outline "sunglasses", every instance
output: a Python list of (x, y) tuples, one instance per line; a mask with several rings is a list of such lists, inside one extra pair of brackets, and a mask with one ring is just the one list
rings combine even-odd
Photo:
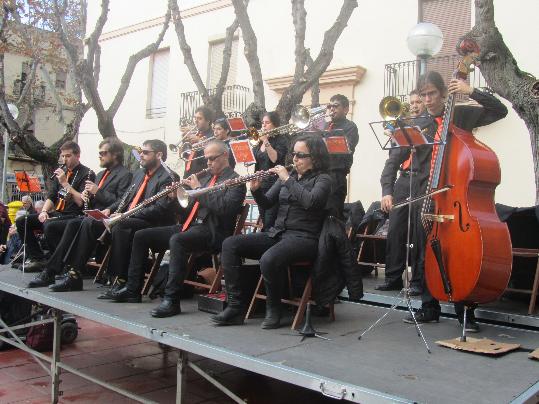
[(225, 153), (221, 153), (215, 156), (208, 156), (207, 159), (208, 161), (213, 162), (224, 154)]
[(311, 156), (311, 154), (307, 153), (297, 152), (293, 152), (291, 153), (292, 157), (294, 157), (299, 159), (310, 158)]
[(103, 150), (105, 151), (101, 151), (97, 152), (100, 154), (98, 155), (102, 157), (108, 154), (110, 152), (107, 150)]
[(149, 155), (151, 153), (155, 153), (155, 151), (151, 150), (142, 150), (141, 149), (140, 154), (145, 155)]

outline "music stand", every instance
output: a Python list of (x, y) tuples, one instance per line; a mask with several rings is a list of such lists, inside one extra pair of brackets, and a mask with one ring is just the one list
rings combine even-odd
[[(367, 333), (375, 327), (399, 305), (405, 302), (408, 311), (412, 318), (419, 337), (421, 338), (429, 354), (431, 352), (430, 348), (416, 319), (411, 302), (409, 286), (409, 275), (408, 270), (410, 263), (410, 255), (411, 249), (415, 246), (410, 242), (411, 224), (411, 204), (424, 199), (433, 194), (428, 194), (418, 198), (413, 198), (413, 179), (415, 174), (413, 171), (413, 163), (417, 146), (430, 147), (440, 144), (431, 137), (427, 135), (417, 126), (406, 126), (405, 122), (397, 118), (394, 122), (397, 128), (385, 121), (373, 122), (369, 124), (378, 142), (383, 150), (401, 149), (405, 148), (410, 150), (410, 172), (409, 195), (408, 203), (399, 206), (408, 206), (407, 223), (406, 255), (405, 264), (405, 279), (403, 289), (399, 292), (396, 302), (390, 307), (388, 311), (367, 328), (358, 338), (360, 340)], [(384, 135), (388, 137), (387, 141), (381, 142), (372, 125), (381, 123), (384, 130)], [(386, 133), (389, 129), (390, 134)]]

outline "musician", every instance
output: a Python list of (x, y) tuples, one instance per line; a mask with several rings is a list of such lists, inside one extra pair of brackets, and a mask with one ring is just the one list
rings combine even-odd
[[(185, 135), (182, 141), (190, 143), (191, 145), (213, 136), (213, 132), (211, 126), (213, 119), (214, 112), (209, 108), (205, 106), (200, 106), (195, 111), (195, 115), (194, 115), (196, 127), (195, 133)], [(186, 162), (184, 174), (184, 179), (195, 173), (199, 172), (206, 167), (206, 163), (203, 158), (203, 152), (201, 151), (191, 153)]]
[(328, 124), (324, 133), (325, 138), (332, 136), (345, 136), (350, 150), (350, 154), (329, 154), (329, 170), (328, 172), (332, 179), (332, 189), (327, 208), (329, 210), (329, 214), (341, 219), (343, 218), (344, 203), (347, 193), (347, 176), (353, 163), (353, 155), (359, 139), (358, 130), (354, 122), (350, 121), (346, 117), (349, 111), (349, 101), (347, 97), (340, 94), (336, 94), (331, 97), (327, 109), (331, 120)]
[[(170, 203), (166, 200), (159, 200), (134, 215), (119, 222), (112, 228), (110, 257), (107, 274), (112, 278), (116, 278), (116, 282), (109, 289), (97, 297), (101, 299), (109, 299), (112, 288), (119, 288), (123, 286), (127, 277), (128, 260), (135, 231), (142, 228), (173, 223), (175, 219)], [(153, 139), (144, 141), (140, 154), (141, 158), (140, 162), (141, 168), (134, 173), (132, 181), (128, 189), (127, 202), (122, 211), (130, 210), (143, 201), (161, 191), (171, 183), (171, 177), (164, 168), (160, 161), (166, 161), (167, 153), (166, 145), (161, 140)], [(49, 287), (55, 291), (82, 290), (81, 273), (97, 244), (97, 238), (106, 230), (102, 222), (88, 218), (84, 220), (79, 233), (79, 240), (76, 247), (76, 254), (70, 254), (67, 264), (71, 267), (66, 278), (60, 284), (52, 285)], [(105, 215), (112, 218), (120, 213), (116, 211), (121, 201), (118, 199), (101, 212)]]
[[(117, 201), (126, 191), (131, 181), (132, 175), (123, 165), (124, 157), (124, 152), (122, 144), (116, 137), (110, 137), (102, 141), (99, 146), (99, 166), (104, 169), (97, 174), (95, 182), (86, 179), (84, 190), (82, 194), (89, 208), (103, 210)], [(62, 237), (53, 254), (47, 262), (44, 269), (28, 284), (29, 288), (43, 287), (54, 283), (55, 276), (63, 273), (65, 263), (68, 258), (65, 254), (78, 254), (76, 246), (80, 227), (84, 221), (96, 221), (93, 219), (80, 216), (69, 221), (66, 226)], [(77, 283), (82, 285), (80, 275)]]
[(34, 234), (34, 230), (42, 230), (50, 247), (53, 252), (59, 243), (65, 228), (69, 220), (82, 214), (83, 203), (82, 194), (90, 169), (80, 163), (80, 148), (78, 144), (72, 141), (67, 141), (60, 148), (60, 163), (65, 166), (65, 173), (63, 168), (57, 168), (54, 172), (54, 178), (42, 211), (38, 214), (30, 214), (16, 220), (17, 231), (21, 239), (26, 241), (26, 253), (28, 258), (24, 268), (28, 271), (39, 270), (44, 266), (44, 255)]
[[(127, 286), (113, 294), (113, 300), (120, 302), (140, 302), (143, 277), (149, 249), (156, 250), (170, 250), (170, 259), (168, 279), (163, 300), (159, 306), (150, 312), (153, 317), (167, 317), (181, 313), (180, 300), (180, 292), (187, 273), (187, 264), (190, 253), (198, 251), (220, 251), (223, 240), (233, 232), (238, 214), (244, 201), (247, 187), (243, 184), (218, 191), (202, 195), (191, 202), (190, 213), (186, 222), (182, 224), (140, 230), (135, 233), (129, 268)], [(194, 174), (183, 181), (190, 189), (198, 189), (238, 177), (229, 164), (227, 144), (219, 140), (211, 140), (204, 150), (204, 155), (211, 173), (200, 180)]]
[[(389, 225), (386, 246), (385, 275), (385, 282), (375, 287), (375, 289), (384, 291), (395, 290), (401, 290), (403, 286), (402, 275), (405, 268), (406, 258), (407, 225), (408, 211), (408, 205), (399, 209), (389, 210), (394, 201), (403, 201), (409, 196), (410, 176), (410, 161), (406, 160), (399, 168), (399, 177), (395, 182), (396, 173), (391, 168), (392, 161), (390, 157), (386, 162), (380, 181), (382, 186), (382, 193), (381, 208), (384, 212), (389, 213)], [(413, 90), (409, 95), (410, 112), (407, 123), (414, 126), (414, 118), (422, 114), (424, 110), (424, 106), (417, 90)], [(414, 296), (422, 294), (422, 274), (417, 271), (413, 265), (413, 273), (409, 288), (410, 295)], [(389, 154), (395, 153), (395, 148)]]
[(236, 162), (233, 154), (230, 148), (230, 144), (229, 143), (231, 139), (231, 130), (226, 118), (222, 117), (215, 120), (213, 124), (213, 131), (215, 139), (220, 140), (226, 143), (228, 150), (229, 166), (233, 169), (235, 168)]
[[(255, 167), (255, 171), (265, 171), (278, 165), (284, 165), (286, 156), (288, 152), (289, 140), (286, 134), (282, 134), (275, 136), (260, 136), (260, 142), (253, 148), (253, 152), (256, 162)], [(266, 231), (273, 226), (276, 218), (278, 205), (276, 205), (270, 208), (266, 208), (259, 206), (259, 213), (262, 219), (263, 226), (262, 231)], [(280, 118), (276, 111), (271, 112), (266, 112), (262, 117), (262, 131), (269, 131), (280, 126)], [(260, 187), (262, 192), (267, 192), (277, 180), (277, 177), (273, 176), (262, 179)]]
[[(424, 114), (416, 118), (415, 122), (422, 128), (427, 128), (428, 133), (433, 139), (438, 127), (437, 121), (441, 121), (444, 111), (444, 100), (448, 94), (466, 94), (480, 106), (464, 105), (457, 105), (454, 110), (453, 125), (470, 132), (476, 127), (488, 125), (505, 117), (508, 109), (495, 97), (486, 92), (473, 88), (464, 81), (455, 79), (451, 80), (447, 88), (439, 72), (431, 71), (419, 78), (417, 87), (419, 94), (425, 105), (426, 110)], [(413, 160), (411, 170), (418, 173), (414, 179), (414, 195), (425, 194), (430, 173), (432, 146), (419, 146)], [(412, 205), (413, 240), (412, 261), (417, 267), (417, 271), (423, 274), (426, 242), (426, 234), (421, 222), (421, 204)], [(438, 301), (433, 298), (425, 284), (425, 280), (423, 275), (422, 308), (414, 315), (419, 323), (438, 322), (441, 309)], [(400, 152), (390, 156), (391, 163), (387, 164), (387, 174), (391, 174), (394, 179), (399, 166), (409, 158), (409, 151), (400, 148)], [(472, 332), (480, 331), (472, 311), (468, 313), (467, 326), (467, 331)], [(464, 305), (457, 303), (454, 308), (461, 325), (463, 321)], [(408, 323), (414, 322), (411, 316), (403, 320)], [(390, 202), (388, 210), (393, 206)]]
[(264, 193), (259, 180), (252, 181), (250, 185), (251, 191), (258, 205), (268, 209), (278, 203), (278, 213), (274, 226), (266, 231), (230, 237), (224, 241), (221, 259), (225, 278), (228, 304), (225, 310), (212, 318), (216, 325), (243, 325), (248, 298), (241, 287), (242, 267), (242, 258), (259, 259), (260, 266), (266, 290), (266, 314), (262, 325), (262, 329), (272, 329), (280, 326), (281, 312), (281, 281), (283, 273), (290, 264), (299, 261), (311, 261), (316, 258), (318, 250), (318, 240), (326, 214), (325, 208), (331, 188), (331, 178), (326, 172), (328, 165), (328, 152), (322, 137), (317, 135), (298, 137), (295, 141), (292, 155), (295, 168), (290, 174), (283, 166), (277, 165), (269, 170), (279, 177), (269, 191)]

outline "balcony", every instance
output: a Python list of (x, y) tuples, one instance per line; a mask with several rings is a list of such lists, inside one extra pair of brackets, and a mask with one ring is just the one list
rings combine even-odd
[[(384, 80), (384, 96), (393, 96), (397, 97), (403, 101), (407, 100), (407, 96), (412, 90), (416, 88), (417, 78), (419, 74), (419, 61), (413, 60), (412, 61), (398, 62), (385, 65)], [(454, 71), (462, 57), (458, 55), (449, 55), (447, 56), (435, 57), (428, 60), (427, 65), (427, 71), (434, 70), (439, 72), (443, 77), (445, 82), (448, 83), (452, 76)], [(486, 82), (477, 67), (468, 75), (468, 81), (472, 86), (477, 88), (488, 89)], [(458, 96), (456, 101), (461, 102), (467, 101), (468, 97), (464, 96)]]
[[(224, 113), (238, 112), (243, 113), (251, 101), (253, 99), (249, 88), (241, 85), (232, 85), (226, 86), (222, 98), (222, 107)], [(203, 105), (202, 98), (198, 91), (180, 93), (180, 121), (184, 124), (193, 123), (193, 119), (195, 111), (199, 106)], [(209, 89), (210, 96), (211, 95), (215, 94), (215, 89)]]

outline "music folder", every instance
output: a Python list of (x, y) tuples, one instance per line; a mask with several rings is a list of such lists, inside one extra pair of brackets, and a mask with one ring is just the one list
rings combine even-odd
[(87, 216), (92, 218), (96, 220), (102, 221), (102, 220), (107, 218), (101, 211), (96, 209), (91, 209), (93, 210), (84, 210), (83, 213)]
[(399, 146), (404, 147), (408, 147), (422, 145), (430, 143), (425, 136), (421, 131), (419, 127), (415, 126), (414, 127), (406, 126), (401, 128), (397, 128), (391, 135), (391, 137), (395, 143)]
[(255, 163), (256, 161), (252, 149), (250, 145), (249, 140), (245, 139), (244, 140), (232, 141), (229, 144), (231, 150), (235, 159), (236, 163)]

